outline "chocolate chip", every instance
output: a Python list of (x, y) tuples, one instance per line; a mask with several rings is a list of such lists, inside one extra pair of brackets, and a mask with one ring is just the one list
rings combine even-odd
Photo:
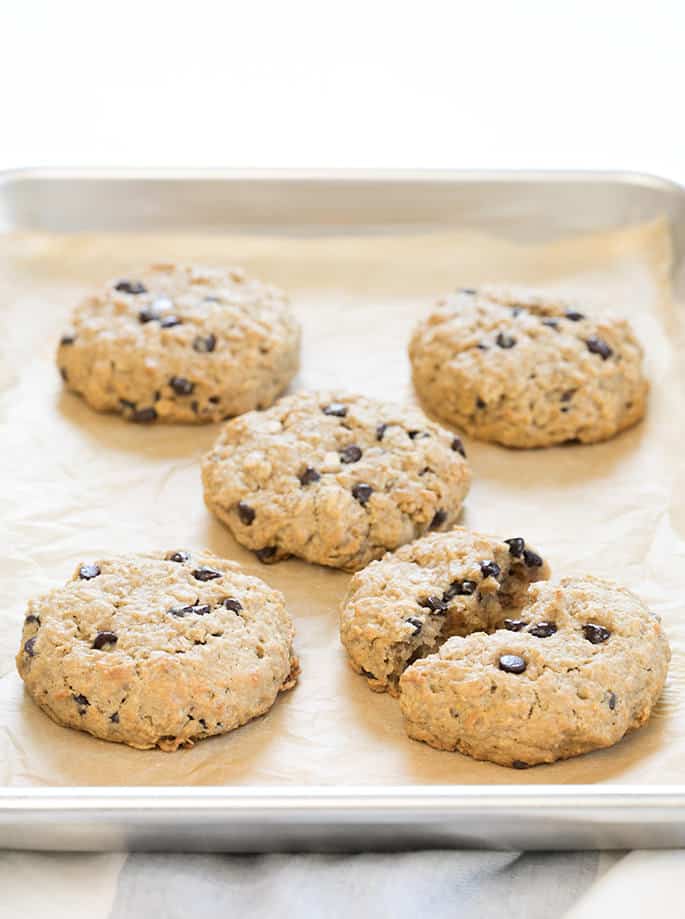
[(482, 398), (478, 397), (477, 396), (476, 403), (476, 407), (481, 410), (485, 409), (487, 407), (485, 402)]
[(513, 557), (518, 558), (523, 555), (525, 548), (525, 541), (521, 538), (515, 538), (506, 539), (503, 541), (509, 545), (509, 552)]
[(498, 663), (499, 668), (505, 672), (515, 674), (520, 674), (524, 672), (526, 668), (526, 662), (522, 657), (512, 654), (505, 654), (500, 657)]
[(520, 760), (514, 760), (511, 764), (513, 768), (518, 769), (526, 769), (530, 768), (530, 764)]
[(543, 564), (543, 560), (540, 555), (529, 549), (525, 549), (523, 552), (523, 556), (526, 567), (541, 567)]
[(118, 640), (118, 636), (114, 633), (110, 631), (104, 631), (98, 633), (94, 639), (92, 647), (97, 650), (100, 650), (108, 644), (116, 644)]
[(35, 624), (40, 626), (41, 622), (40, 617), (33, 614), (28, 614), (25, 619), (25, 624)]
[(323, 407), (322, 410), (325, 415), (339, 417), (343, 418), (347, 416), (348, 408), (346, 405), (339, 403), (332, 403)]
[(351, 492), (354, 498), (363, 506), (367, 504), (373, 492), (372, 487), (364, 483), (360, 483), (353, 486)]
[(316, 482), (320, 480), (321, 476), (319, 472), (311, 466), (307, 466), (303, 472), (298, 477), (302, 486), (305, 486)]
[(441, 613), (447, 612), (447, 606), (445, 601), (441, 598), (434, 595), (419, 599), (417, 602), (419, 606), (430, 609), (432, 612)]
[(477, 295), (477, 290), (472, 288), (460, 288), (459, 287), (458, 292), (468, 295), (473, 296)]
[(171, 315), (161, 317), (159, 321), (162, 328), (170, 328), (182, 324), (182, 319), (176, 316)]
[(431, 529), (435, 529), (443, 525), (447, 519), (447, 512), (442, 509), (438, 509), (435, 513), (431, 521), (429, 528)]
[(423, 624), (418, 618), (414, 617), (408, 617), (405, 621), (409, 624), (413, 626), (413, 635), (415, 636), (419, 634), (422, 630)]
[(500, 565), (493, 561), (484, 561), (479, 563), (484, 578), (492, 577), (493, 578), (497, 578), (501, 573)]
[(608, 695), (608, 705), (611, 710), (615, 710), (617, 700), (617, 696), (614, 692), (610, 691)]
[(190, 405), (192, 411), (197, 414), (199, 410), (199, 403), (197, 400), (193, 400)]
[(195, 384), (182, 377), (174, 376), (169, 379), (169, 385), (176, 394), (180, 396), (186, 396), (192, 394), (195, 388)]
[(586, 639), (593, 644), (599, 644), (607, 641), (611, 634), (609, 630), (603, 626), (593, 623), (587, 623), (582, 628), (583, 634)]
[(62, 336), (60, 340), (60, 345), (64, 346), (68, 346), (73, 345), (76, 339), (74, 335), (68, 334)]
[(576, 391), (577, 390), (569, 390), (561, 394), (560, 400), (562, 402), (569, 402), (572, 398)]
[(521, 631), (528, 623), (524, 620), (519, 620), (506, 618), (503, 622), (504, 629), (515, 632)]
[(160, 317), (159, 313), (151, 306), (147, 306), (140, 310), (138, 316), (140, 324), (145, 324), (152, 321), (159, 321)]
[(500, 347), (504, 349), (509, 349), (513, 348), (516, 344), (516, 338), (510, 335), (500, 332), (496, 338), (496, 344)]
[(522, 310), (520, 307), (515, 307), (512, 311), (512, 317), (516, 318), (521, 314)]
[(247, 526), (251, 525), (255, 519), (256, 513), (254, 509), (245, 502), (241, 500), (237, 505), (238, 515), (242, 523)]
[(141, 282), (122, 279), (115, 284), (115, 290), (135, 295), (146, 293), (147, 289)]
[(376, 426), (376, 441), (382, 441), (385, 433), (389, 425), (382, 423)]
[(451, 443), (451, 449), (455, 452), (461, 453), (462, 457), (466, 458), (466, 454), (465, 449), (462, 442), (460, 438), (455, 436)]
[(541, 324), (556, 330), (558, 330), (559, 326), (559, 321), (555, 319), (550, 318), (546, 318), (541, 320)]
[(237, 599), (231, 598), (227, 598), (223, 601), (223, 605), (227, 610), (239, 613), (243, 608), (242, 604)]
[(34, 651), (36, 640), (36, 636), (30, 638), (25, 642), (24, 647), (24, 651), (29, 657), (33, 657), (35, 652)]
[(340, 452), (340, 459), (343, 464), (352, 464), (358, 462), (362, 456), (362, 450), (356, 445), (349, 445)]
[(110, 722), (117, 724), (119, 723), (119, 714), (118, 712), (114, 712), (110, 717)]
[(613, 353), (613, 351), (606, 341), (597, 336), (592, 336), (585, 341), (588, 349), (591, 353), (598, 354), (604, 360), (608, 359)]
[(72, 697), (73, 699), (79, 706), (86, 707), (90, 705), (88, 698), (81, 694), (73, 694)]
[(543, 638), (549, 637), (557, 632), (557, 626), (554, 622), (548, 621), (544, 621), (535, 624), (528, 629), (528, 633), (536, 637)]
[[(179, 618), (183, 618), (187, 615), (193, 614), (198, 615), (206, 615), (210, 613), (211, 607), (205, 604), (196, 604), (183, 607), (173, 607), (168, 610), (169, 614), (173, 615)], [(201, 578), (201, 580), (209, 580), (209, 578)]]
[(214, 395), (208, 398), (208, 402), (215, 405), (220, 403), (222, 397)]
[(579, 312), (572, 310), (567, 310), (564, 315), (566, 319), (575, 322), (581, 321), (581, 320), (585, 319), (585, 315)]
[(416, 439), (421, 432), (422, 431), (413, 429), (407, 431), (408, 437), (412, 440)]
[(489, 347), (485, 344), (481, 342), (479, 342), (476, 346), (478, 350), (485, 351), (489, 350)]
[(130, 400), (120, 398), (119, 403), (122, 408), (130, 411), (136, 409), (136, 403)]
[(90, 580), (100, 575), (101, 571), (100, 567), (96, 564), (85, 564), (79, 567), (79, 578), (83, 580)]
[(469, 596), (473, 594), (477, 588), (477, 584), (475, 581), (466, 579), (461, 581), (457, 580), (453, 581), (448, 589), (443, 593), (443, 601), (448, 602), (456, 596)]
[(267, 562), (273, 559), (276, 554), (277, 549), (273, 546), (268, 546), (262, 548), (255, 551), (255, 554), (261, 562)]
[(200, 581), (205, 582), (213, 580), (222, 577), (223, 573), (221, 572), (206, 566), (202, 566), (193, 570), (192, 574), (194, 578)]
[(157, 418), (157, 410), (153, 407), (148, 407), (134, 410), (130, 416), (132, 421), (138, 423), (149, 423), (154, 422)]
[(188, 561), (190, 557), (190, 553), (184, 550), (179, 550), (167, 554), (166, 559), (177, 563), (184, 563)]
[(201, 353), (209, 353), (214, 351), (216, 346), (217, 340), (215, 335), (211, 333), (205, 337), (201, 336), (197, 336), (194, 340), (192, 346), (195, 351)]

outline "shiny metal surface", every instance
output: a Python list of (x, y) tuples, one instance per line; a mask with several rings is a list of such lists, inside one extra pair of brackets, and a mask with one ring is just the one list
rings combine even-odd
[[(186, 851), (251, 851), (392, 849), (430, 847), (541, 849), (668, 847), (685, 846), (685, 785), (660, 787), (605, 786), (489, 786), (158, 788), (0, 788), (0, 847), (49, 850), (174, 849)], [(666, 215), (673, 224), (676, 284), (685, 287), (685, 189), (656, 177), (624, 173), (336, 172), (165, 172), (38, 169), (0, 174), (0, 232), (23, 231), (239, 230), (300, 233), (403, 231), (466, 225), (521, 240), (546, 240), (571, 234), (605, 230)]]
[(4, 789), (0, 794), (0, 845), (16, 849), (75, 850), (284, 851), (352, 851), (362, 849), (444, 848), (559, 849), (589, 848), (676, 847), (685, 845), (685, 785), (665, 789), (543, 786), (520, 788), (495, 787), (412, 786), (379, 788), (270, 788)]
[(680, 251), (685, 250), (685, 191), (674, 183), (652, 176), (629, 173), (575, 172), (382, 172), (215, 171), (173, 172), (35, 169), (0, 174), (0, 232), (14, 229), (62, 232), (199, 229), (304, 230), (322, 233), (345, 230), (367, 231), (390, 226), (407, 229), (469, 225), (521, 239), (537, 239), (612, 228), (666, 214), (671, 219)]

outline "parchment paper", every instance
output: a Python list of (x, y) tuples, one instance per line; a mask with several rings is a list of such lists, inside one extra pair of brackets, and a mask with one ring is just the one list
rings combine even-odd
[[(526, 248), (466, 231), (449, 235), (312, 237), (172, 237), (19, 235), (0, 238), (0, 422), (0, 519), (3, 536), (0, 548), (0, 783), (9, 785), (276, 784), (681, 782), (685, 763), (685, 427), (682, 417), (685, 341), (683, 316), (672, 303), (669, 289), (670, 243), (667, 225), (658, 222), (612, 234)], [(64, 393), (54, 364), (54, 346), (73, 305), (91, 285), (151, 261), (171, 259), (238, 265), (289, 290), (304, 326), (303, 368), (296, 387), (337, 386), (391, 399), (411, 398), (406, 346), (412, 325), (445, 290), (489, 281), (524, 283), (583, 296), (599, 310), (610, 307), (630, 316), (645, 347), (653, 388), (646, 422), (606, 444), (518, 452), (466, 440), (475, 478), (463, 518), (466, 525), (504, 536), (521, 534), (543, 550), (557, 576), (579, 571), (609, 576), (633, 588), (663, 618), (674, 652), (668, 685), (650, 724), (612, 749), (551, 766), (516, 771), (433, 750), (404, 736), (397, 701), (374, 693), (348, 667), (337, 634), (337, 608), (350, 576), (292, 560), (268, 568), (257, 563), (203, 507), (198, 461), (216, 437), (217, 427), (141, 427), (92, 412), (78, 397)], [(268, 715), (230, 734), (173, 754), (136, 751), (56, 726), (26, 698), (13, 664), (27, 598), (66, 580), (78, 559), (109, 551), (137, 551), (181, 545), (205, 547), (235, 560), (285, 593), (295, 623), (303, 676), (295, 690), (282, 696)]]

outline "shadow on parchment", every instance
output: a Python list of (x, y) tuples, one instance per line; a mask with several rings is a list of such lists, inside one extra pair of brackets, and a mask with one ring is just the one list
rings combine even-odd
[(219, 433), (221, 423), (202, 425), (174, 424), (135, 424), (114, 413), (101, 413), (94, 411), (80, 396), (62, 389), (57, 398), (57, 408), (63, 420), (68, 424), (79, 429), (82, 436), (93, 441), (100, 447), (117, 452), (137, 453), (161, 460), (175, 459), (203, 454), (209, 450)]
[[(40, 785), (71, 786), (116, 786), (235, 785), (250, 784), (263, 759), (268, 761), (270, 745), (286, 731), (287, 708), (293, 691), (279, 695), (270, 711), (234, 731), (198, 742), (194, 747), (167, 753), (157, 750), (140, 750), (98, 739), (88, 734), (58, 725), (39, 709), (22, 687), (18, 675), (12, 674), (6, 678), (18, 683), (15, 716), (22, 721), (17, 734), (20, 739), (21, 767), (12, 769), (15, 780), (20, 777), (23, 783), (36, 785), (35, 776), (40, 776)], [(0, 750), (8, 743), (13, 743), (11, 725), (5, 724), (0, 734)], [(13, 754), (7, 750), (5, 756), (9, 759)]]
[(648, 434), (647, 427), (642, 421), (612, 438), (597, 444), (584, 444), (573, 442), (556, 446), (523, 449), (508, 447), (477, 440), (461, 434), (458, 429), (442, 420), (429, 410), (427, 406), (414, 395), (416, 401), (431, 420), (445, 428), (463, 437), (469, 462), (478, 480), (492, 480), (504, 486), (515, 486), (523, 491), (529, 490), (569, 488), (597, 478), (606, 478), (613, 468), (638, 452)]
[(589, 753), (564, 761), (519, 770), (473, 759), (460, 753), (436, 750), (422, 742), (410, 739), (404, 732), (399, 701), (386, 694), (375, 693), (369, 690), (364, 679), (349, 668), (342, 679), (341, 689), (369, 733), (373, 734), (393, 751), (402, 753), (404, 769), (416, 784), (471, 785), (475, 784), (492, 785), (592, 784), (616, 779), (637, 765), (641, 760), (663, 748), (663, 737), (666, 725), (664, 718), (656, 716), (643, 728), (628, 735), (614, 747)]

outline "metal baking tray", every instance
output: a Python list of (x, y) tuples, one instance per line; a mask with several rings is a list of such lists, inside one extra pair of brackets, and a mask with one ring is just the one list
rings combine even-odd
[[(533, 787), (408, 785), (400, 787), (268, 787), (0, 788), (0, 847), (47, 850), (107, 850), (260, 851), (392, 849), (430, 847), (545, 849), (678, 847), (685, 844), (685, 786), (538, 785)], [(188, 172), (35, 169), (0, 173), (0, 232), (41, 230), (49, 232), (187, 230), (312, 231), (330, 233), (469, 226), (521, 241), (547, 241), (564, 236), (612, 229), (664, 215), (671, 221), (675, 253), (675, 287), (681, 296), (685, 291), (685, 189), (669, 181), (645, 175), (605, 172), (373, 172), (212, 171)]]

